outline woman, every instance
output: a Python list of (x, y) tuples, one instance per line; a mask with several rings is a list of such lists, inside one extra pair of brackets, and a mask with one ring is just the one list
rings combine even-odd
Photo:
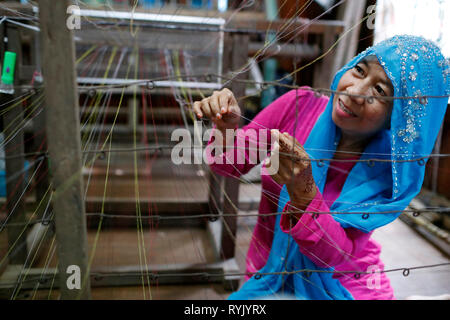
[[(247, 257), (247, 272), (253, 275), (239, 290), (231, 295), (231, 299), (275, 298), (282, 293), (301, 299), (393, 299), (394, 295), (380, 259), (380, 245), (370, 238), (374, 229), (392, 222), (419, 192), (423, 182), (426, 161), (401, 161), (428, 156), (431, 152), (445, 114), (448, 98), (428, 97), (449, 95), (449, 66), (436, 45), (422, 38), (413, 36), (396, 36), (367, 49), (354, 58), (336, 74), (330, 89), (342, 94), (332, 94), (330, 98), (318, 97), (307, 88), (292, 91), (279, 98), (261, 112), (236, 135), (241, 135), (251, 129), (272, 128), (272, 135), (265, 138), (274, 140), (274, 151), (262, 168), (262, 194), (258, 217)], [(240, 115), (239, 106), (230, 91), (224, 90), (194, 104), (194, 111), (198, 117), (208, 117), (212, 119), (218, 132), (236, 128)], [(211, 158), (211, 169), (223, 175), (239, 176), (249, 171), (255, 164), (248, 161), (243, 164), (225, 162), (231, 153), (244, 153), (245, 159), (249, 158), (248, 148), (229, 148)], [(279, 155), (279, 170), (271, 175), (264, 174)], [(216, 138), (208, 147), (225, 142)], [(254, 139), (263, 140), (261, 134)], [(295, 157), (286, 156), (293, 153)]]

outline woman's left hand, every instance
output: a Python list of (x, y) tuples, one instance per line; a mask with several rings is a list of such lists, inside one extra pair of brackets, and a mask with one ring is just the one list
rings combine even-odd
[(292, 136), (285, 132), (281, 134), (278, 130), (271, 130), (272, 138), (274, 142), (274, 146), (271, 157), (266, 163), (266, 167), (269, 166), (273, 156), (279, 156), (279, 166), (277, 172), (270, 176), (281, 185), (285, 184), (290, 197), (291, 205), (304, 211), (315, 196), (317, 191), (315, 182), (312, 173), (311, 162), (308, 155), (302, 145)]

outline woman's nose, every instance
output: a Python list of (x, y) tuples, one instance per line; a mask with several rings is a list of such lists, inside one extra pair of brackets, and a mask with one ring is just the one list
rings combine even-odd
[(362, 105), (365, 101), (366, 89), (364, 85), (362, 84), (356, 84), (347, 88), (347, 92), (351, 95), (349, 97), (356, 103)]

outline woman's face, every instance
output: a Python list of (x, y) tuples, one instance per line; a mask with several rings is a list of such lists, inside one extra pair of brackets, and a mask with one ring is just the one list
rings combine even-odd
[[(359, 139), (366, 137), (371, 137), (373, 134), (389, 125), (392, 108), (392, 103), (384, 99), (374, 99), (369, 103), (366, 98), (335, 94), (333, 100), (333, 107), (332, 118), (335, 124), (348, 136), (353, 136)], [(371, 96), (377, 97), (393, 95), (393, 87), (383, 68), (374, 56), (369, 56), (362, 60), (353, 68), (344, 73), (339, 82), (337, 87), (337, 91), (345, 92), (349, 94)]]

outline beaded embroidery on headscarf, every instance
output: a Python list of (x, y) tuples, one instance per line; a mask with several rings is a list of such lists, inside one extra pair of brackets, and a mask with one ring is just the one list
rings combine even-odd
[[(407, 36), (403, 35), (391, 38), (383, 42), (378, 46), (374, 46), (374, 50), (377, 55), (380, 63), (394, 84), (396, 79), (391, 70), (392, 66), (388, 67), (383, 59), (383, 54), (380, 54), (384, 47), (395, 47), (395, 53), (398, 57), (400, 61), (400, 86), (395, 86), (395, 96), (400, 97), (417, 97), (417, 99), (397, 100), (396, 104), (401, 106), (404, 122), (392, 131), (392, 140), (393, 144), (401, 144), (391, 146), (391, 149), (396, 159), (405, 159), (413, 157), (420, 157), (429, 154), (419, 154), (407, 146), (420, 137), (420, 129), (422, 126), (422, 118), (426, 116), (430, 106), (427, 96), (438, 95), (449, 95), (449, 73), (450, 65), (449, 61), (444, 58), (439, 48), (432, 42), (421, 37)], [(398, 163), (393, 162), (394, 180), (394, 196), (399, 192), (396, 182), (399, 178), (396, 176)], [(441, 69), (442, 79), (435, 79), (440, 77), (435, 71), (437, 67)], [(394, 135), (396, 135), (402, 139), (398, 140)], [(444, 87), (438, 88), (444, 84)]]

